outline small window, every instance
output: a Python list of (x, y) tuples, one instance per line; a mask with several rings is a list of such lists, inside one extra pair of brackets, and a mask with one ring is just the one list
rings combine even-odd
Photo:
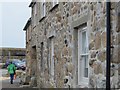
[(41, 66), (40, 64), (41, 68), (42, 73), (44, 71), (44, 67), (43, 54), (43, 45), (44, 45), (42, 41), (41, 46), (41, 51), (40, 49), (41, 58)]
[(50, 11), (52, 11), (57, 7), (59, 2), (57, 1), (59, 0), (52, 0), (51, 5)]
[(52, 80), (54, 80), (54, 38), (52, 38), (54, 37), (50, 38), (50, 43), (49, 52), (49, 56), (50, 68), (50, 75)]
[(52, 5), (53, 3), (53, 7), (58, 4), (58, 0), (53, 0)]
[(33, 27), (37, 26), (36, 25), (36, 24), (37, 20), (36, 22), (37, 16), (37, 8), (36, 3), (33, 8)]
[(41, 18), (45, 17), (46, 13), (46, 9), (45, 0), (42, 0), (41, 5)]
[(89, 66), (88, 61), (88, 39), (87, 28), (82, 28), (81, 30), (81, 27), (79, 31), (78, 29), (78, 83), (79, 85), (84, 84), (88, 84), (88, 75), (89, 77), (88, 72), (88, 64)]
[(35, 3), (34, 8), (34, 15), (38, 14), (37, 13), (37, 7)]

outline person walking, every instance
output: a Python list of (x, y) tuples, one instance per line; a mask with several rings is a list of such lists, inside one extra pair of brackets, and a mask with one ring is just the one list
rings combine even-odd
[(16, 70), (16, 68), (14, 64), (12, 62), (12, 60), (8, 66), (8, 72), (10, 75), (10, 83), (13, 84), (14, 75)]

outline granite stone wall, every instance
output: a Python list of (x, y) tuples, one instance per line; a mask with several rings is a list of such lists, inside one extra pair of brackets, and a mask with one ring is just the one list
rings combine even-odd
[[(52, 8), (51, 2), (47, 2), (45, 3), (46, 7), (46, 15), (45, 17), (41, 19), (40, 16), (41, 9), (40, 8), (41, 3), (37, 2), (34, 6), (38, 7), (37, 8), (37, 12), (36, 17), (33, 17), (34, 12), (31, 17), (36, 19), (36, 24), (34, 28), (32, 25), (32, 29), (31, 36), (32, 37), (30, 45), (31, 47), (36, 46), (36, 65), (32, 65), (37, 67), (36, 73), (37, 77), (37, 83), (38, 87), (42, 88), (55, 87), (59, 88), (66, 87), (78, 87), (87, 88), (85, 87), (92, 88), (105, 88), (106, 84), (106, 3), (104, 2), (86, 2), (88, 3), (82, 2), (59, 2), (59, 4), (53, 7)], [(120, 72), (120, 62), (119, 58), (120, 52), (120, 24), (119, 26), (120, 20), (120, 7), (119, 3), (115, 2), (117, 3), (112, 2), (111, 5), (111, 46), (112, 44), (111, 53), (111, 87), (114, 88), (120, 88), (120, 76), (119, 78)], [(89, 59), (88, 57), (89, 63), (89, 81), (87, 85), (78, 85), (78, 48), (77, 44), (78, 40), (78, 30), (85, 22), (86, 24), (88, 33), (89, 41)], [(51, 40), (53, 40), (54, 52), (53, 50), (54, 66), (54, 76), (51, 75), (51, 51), (52, 53), (51, 44)], [(65, 85), (65, 79), (68, 79), (68, 81)], [(33, 19), (32, 19), (32, 23), (33, 23)]]

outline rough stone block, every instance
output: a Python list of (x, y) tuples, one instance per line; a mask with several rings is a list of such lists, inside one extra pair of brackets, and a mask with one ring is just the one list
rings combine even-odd
[(89, 82), (90, 88), (96, 88), (96, 79), (95, 75), (91, 75), (89, 78)]
[(117, 27), (116, 32), (120, 32), (120, 11), (117, 17)]
[(71, 10), (73, 15), (77, 12), (77, 7), (75, 5)]
[(59, 10), (56, 14), (56, 15), (58, 22), (60, 22), (62, 18), (61, 16), (61, 12)]
[(118, 79), (119, 80), (118, 77), (119, 76), (113, 76), (111, 79), (111, 88), (118, 88), (118, 81), (119, 83)]
[(89, 52), (91, 53), (91, 58), (95, 58), (96, 56), (96, 51)]
[(96, 31), (96, 25), (97, 27), (96, 20), (95, 18), (94, 18), (92, 26), (92, 30), (93, 32)]
[(26, 82), (26, 73), (24, 72), (22, 72), (20, 76), (20, 83), (23, 84)]
[(30, 86), (33, 87), (37, 86), (37, 82), (36, 77), (31, 77), (31, 79)]
[(93, 50), (94, 48), (94, 43), (96, 43), (92, 40), (89, 45), (89, 50)]
[(110, 56), (112, 56), (111, 61), (113, 63), (120, 63), (120, 46), (117, 46), (113, 48), (113, 54)]
[(106, 60), (106, 51), (102, 50), (104, 51), (99, 51), (97, 55), (98, 60), (100, 60), (102, 62)]
[(120, 77), (120, 65), (119, 63), (118, 74)]
[(94, 6), (95, 5), (91, 4), (90, 9), (93, 10)]
[(97, 88), (106, 88), (106, 77), (105, 77), (101, 74), (100, 73), (97, 77)]
[(105, 16), (103, 16), (100, 20), (100, 24), (101, 28), (104, 28), (105, 26), (106, 21), (105, 20)]
[(102, 74), (103, 73), (102, 68), (102, 66), (100, 62), (96, 61), (93, 63), (94, 73), (97, 74), (101, 73)]
[(64, 56), (68, 56), (68, 48), (65, 46), (62, 51), (62, 55)]
[(66, 66), (67, 64), (67, 68), (68, 72), (72, 72), (73, 68), (73, 64), (71, 63), (67, 63)]
[(112, 2), (111, 5), (111, 9), (115, 9), (116, 6), (116, 2)]
[(118, 33), (117, 35), (116, 33), (115, 45), (120, 45), (120, 33)]
[(93, 63), (97, 60), (95, 59), (90, 59), (89, 64), (92, 68), (93, 67)]
[(31, 79), (31, 78), (32, 77), (28, 76), (27, 75), (25, 83), (29, 83)]
[(103, 48), (104, 47), (106, 47), (106, 32), (103, 32), (101, 38)]
[(101, 47), (101, 32), (98, 31), (95, 36), (95, 49), (100, 49)]

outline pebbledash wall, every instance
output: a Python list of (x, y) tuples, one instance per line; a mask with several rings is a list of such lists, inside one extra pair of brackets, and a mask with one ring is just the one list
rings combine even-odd
[[(88, 3), (80, 2), (63, 2), (55, 3), (53, 6), (53, 2), (44, 2), (46, 3), (38, 2), (31, 2), (30, 6), (32, 9), (31, 25), (32, 27), (30, 32), (30, 37), (31, 37), (29, 45), (28, 53), (33, 53), (28, 57), (32, 57), (31, 62), (35, 62), (36, 63), (32, 63), (32, 67), (31, 67), (33, 74), (34, 78), (35, 76), (37, 81), (37, 86), (40, 88), (54, 88), (52, 87), (61, 88), (67, 87), (74, 88), (105, 88), (106, 86), (106, 3), (104, 2), (86, 2)], [(111, 2), (111, 46), (112, 44), (111, 53), (111, 88), (120, 88), (120, 2)], [(41, 16), (44, 12), (42, 11), (45, 11), (45, 15)], [(42, 9), (44, 8), (45, 10)]]

